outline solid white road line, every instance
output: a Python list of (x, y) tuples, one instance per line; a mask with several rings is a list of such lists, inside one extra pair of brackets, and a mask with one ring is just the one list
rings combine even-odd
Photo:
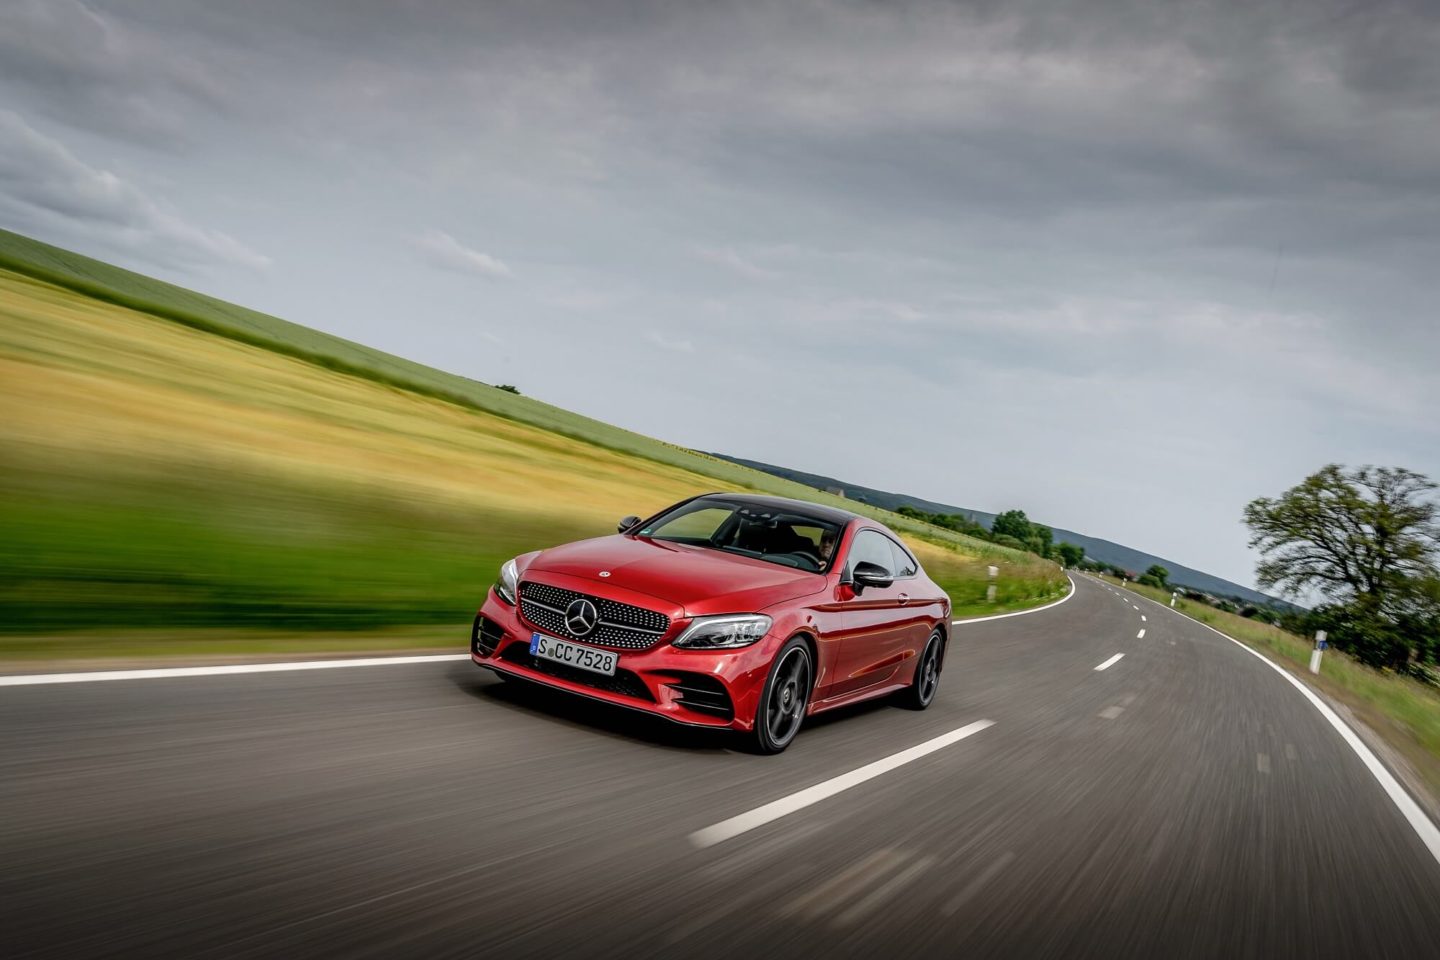
[[(1436, 861), (1440, 863), (1440, 830), (1356, 733), (1322, 700), (1302, 682), (1285, 669), (1254, 649), (1214, 628), (1178, 611), (1169, 611), (1224, 638), (1270, 667), (1312, 704), (1357, 756), (1419, 837)], [(1163, 610), (1170, 609), (1155, 601), (1150, 601)]]
[(1077, 591), (1073, 579), (1066, 575), (1070, 583), (1070, 591), (1061, 599), (1037, 608), (1001, 614), (965, 619), (953, 620), (952, 624), (956, 626), (1008, 618), (1036, 613), (1052, 608), (1064, 603), (1073, 597)]
[(1108, 659), (1092, 669), (1096, 671), (1103, 671), (1112, 666), (1124, 657), (1124, 653), (1118, 653)]
[(978, 720), (912, 747), (794, 793), (691, 834), (690, 839), (695, 846), (703, 848), (722, 842), (800, 810), (973, 735), (993, 725), (993, 720)]
[(1143, 639), (1146, 633), (1146, 629), (1143, 628), (1139, 630), (1137, 635), (1137, 639)]
[(126, 680), (157, 679), (298, 671), (311, 670), (400, 665), (465, 660), (471, 659), (468, 654), (361, 658), (321, 661), (302, 661), (190, 667), (0, 676), (0, 686), (22, 686)]

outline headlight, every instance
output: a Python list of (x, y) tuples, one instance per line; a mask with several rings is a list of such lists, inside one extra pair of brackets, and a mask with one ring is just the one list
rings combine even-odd
[(770, 617), (757, 614), (698, 617), (673, 643), (674, 646), (690, 649), (729, 649), (743, 647), (753, 644), (763, 638), (770, 628), (772, 621)]
[(500, 579), (495, 585), (496, 592), (501, 598), (513, 606), (516, 601), (518, 573), (514, 559), (505, 562), (500, 569)]

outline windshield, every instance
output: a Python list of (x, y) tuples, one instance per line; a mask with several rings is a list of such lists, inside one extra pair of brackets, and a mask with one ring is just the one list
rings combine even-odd
[(661, 516), (637, 532), (639, 536), (725, 551), (811, 572), (822, 573), (829, 569), (841, 528), (838, 524), (795, 512), (743, 503), (705, 499), (687, 503)]

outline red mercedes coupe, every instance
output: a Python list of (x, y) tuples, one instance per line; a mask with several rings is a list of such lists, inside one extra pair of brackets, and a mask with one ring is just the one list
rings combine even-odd
[(714, 493), (686, 500), (647, 519), (626, 517), (617, 534), (528, 553), (506, 562), (473, 623), (471, 660), (507, 679), (523, 679), (697, 727), (728, 728), (746, 733), (757, 751), (777, 754), (789, 745), (808, 715), (892, 693), (910, 708), (925, 709), (935, 697), (949, 633), (950, 601), (894, 533), (878, 522), (838, 509), (775, 497)]

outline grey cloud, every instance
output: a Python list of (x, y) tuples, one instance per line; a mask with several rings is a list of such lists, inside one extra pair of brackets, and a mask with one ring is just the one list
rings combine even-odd
[(160, 263), (183, 266), (219, 263), (256, 269), (269, 265), (269, 259), (223, 233), (196, 226), (113, 173), (87, 165), (56, 140), (41, 134), (14, 112), (0, 110), (0, 210), (19, 223), (53, 224), (105, 239), (115, 247)]
[(61, 122), (153, 145), (187, 141), (198, 115), (228, 111), (230, 104), (213, 59), (207, 63), (195, 48), (178, 47), (142, 24), (128, 24), (77, 0), (17, 0), (0, 6), (0, 82), (14, 92), (23, 92), (33, 108)]
[(432, 228), (414, 239), (414, 244), (424, 260), (434, 266), (444, 269), (479, 276), (488, 279), (507, 279), (513, 276), (511, 269), (503, 262), (488, 254), (465, 246), (449, 234)]
[[(487, 2), (96, 0), (93, 6), (28, 3), (0, 12), (0, 82), (23, 115), (73, 128), (86, 189), (39, 189), (49, 154), (6, 163), (4, 215), (45, 231), (58, 223), (114, 223), (81, 240), (156, 244), (173, 263), (176, 244), (124, 230), (97, 167), (142, 171), (188, 218), (252, 238), (293, 271), (216, 273), (232, 298), (684, 443), (772, 460), (980, 508), (1025, 507), (1042, 520), (1131, 541), (1242, 580), (1250, 570), (1238, 507), (1327, 460), (1398, 462), (1437, 474), (1440, 326), (1433, 321), (1434, 267), (1440, 253), (1440, 8), (1426, 0), (995, 2), (784, 0), (739, 3)], [(880, 395), (913, 418), (847, 420), (859, 443), (831, 443), (834, 418), (816, 386)], [(711, 368), (746, 372), (720, 408), (684, 353), (687, 346)], [(660, 360), (644, 378), (598, 381), (596, 372), (631, 361), (637, 348)], [(504, 350), (477, 335), (476, 317), (504, 329)], [(389, 319), (419, 301), (422, 318), (399, 330)], [(509, 260), (524, 264), (524, 282), (475, 284), (507, 275)], [(913, 454), (923, 447), (936, 461), (917, 476)], [(446, 233), (413, 236), (416, 224), (444, 224)], [(768, 429), (780, 404), (790, 429)]]
[(776, 271), (763, 267), (750, 258), (741, 255), (731, 246), (719, 248), (702, 248), (696, 251), (696, 256), (706, 262), (714, 264), (748, 280), (759, 281), (776, 279), (779, 275)]

